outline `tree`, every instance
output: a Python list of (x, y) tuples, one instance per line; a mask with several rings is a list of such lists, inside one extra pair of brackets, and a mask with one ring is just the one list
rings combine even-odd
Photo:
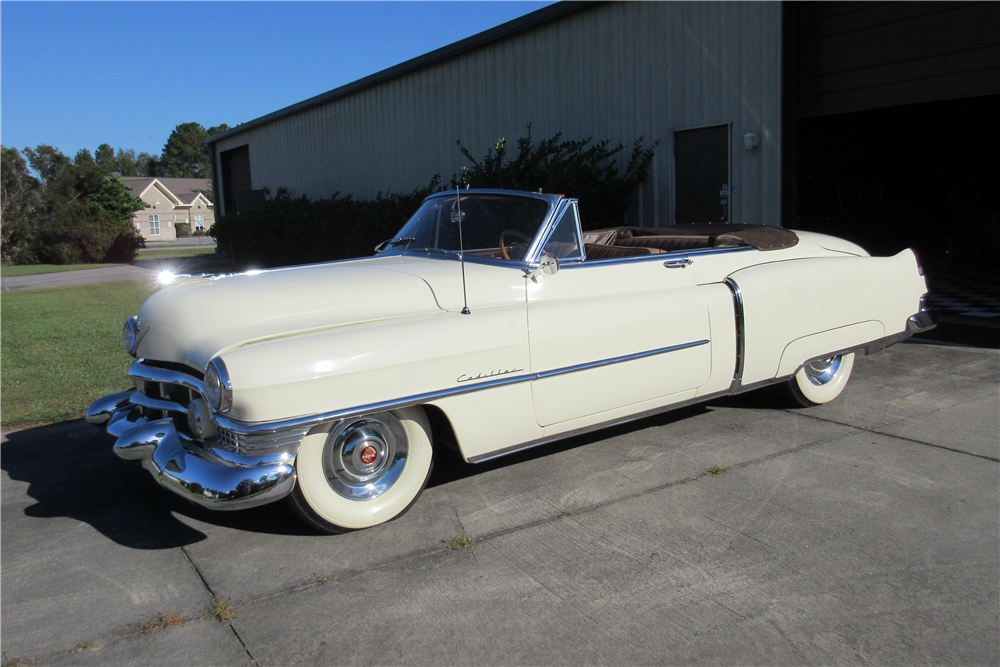
[(224, 123), (220, 125), (211, 127), (207, 131), (207, 139), (213, 136), (227, 131), (231, 129), (227, 124)]
[(164, 147), (162, 155), (162, 161), (163, 175), (169, 177), (194, 178), (209, 178), (210, 168), (204, 143), (207, 136), (207, 132), (204, 127), (197, 123), (191, 122), (180, 124), (174, 129)]
[(211, 178), (211, 166), (205, 144), (206, 139), (210, 136), (231, 129), (225, 124), (213, 127), (207, 130), (197, 122), (181, 123), (174, 129), (165, 145), (159, 165), (160, 175), (167, 177), (194, 178)]
[(29, 173), (27, 162), (17, 149), (0, 146), (0, 217), (2, 221), (0, 228), (0, 257), (4, 263), (15, 263), (25, 260), (30, 261), (30, 247), (33, 234), (30, 212), (35, 203), (40, 185), (39, 181)]
[(146, 152), (140, 152), (136, 158), (136, 176), (147, 176), (151, 177), (164, 176), (161, 159), (159, 155), (154, 154), (152, 155)]
[(52, 182), (58, 178), (71, 163), (71, 160), (57, 149), (49, 145), (41, 144), (34, 150), (25, 147), (24, 152), (31, 166), (39, 175), (42, 182), (46, 184)]
[(133, 196), (130, 187), (118, 178), (113, 177), (107, 179), (92, 193), (88, 196), (87, 201), (96, 205), (110, 215), (115, 222), (122, 226), (131, 226), (133, 214), (137, 211), (144, 209), (147, 205), (141, 198)]
[(88, 149), (84, 148), (79, 150), (74, 158), (74, 164), (80, 165), (85, 164), (94, 164), (94, 159), (92, 155)]
[[(4, 261), (24, 263), (46, 262), (59, 264), (110, 261), (132, 261), (138, 248), (145, 244), (131, 223), (132, 213), (145, 207), (145, 202), (131, 195), (131, 190), (118, 178), (108, 176), (86, 150), (80, 151), (75, 162), (50, 145), (40, 145), (35, 149), (25, 148), (28, 161), (41, 178), (35, 179), (28, 174), (26, 165), (15, 149), (4, 149), (4, 227), (7, 227), (7, 189), (14, 193), (30, 188), (34, 194), (18, 214), (12, 213), (13, 220), (24, 220), (8, 235), (4, 230)], [(11, 195), (11, 207), (17, 200), (16, 196)]]
[(96, 151), (94, 156), (94, 160), (98, 167), (107, 175), (112, 175), (118, 172), (118, 165), (114, 150), (109, 144), (105, 143), (99, 146)]

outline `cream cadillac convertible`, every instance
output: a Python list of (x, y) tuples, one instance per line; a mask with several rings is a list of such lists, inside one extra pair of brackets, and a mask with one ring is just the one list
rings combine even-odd
[(375, 257), (230, 275), (184, 276), (152, 295), (123, 329), (124, 345), (136, 359), (128, 372), (135, 388), (100, 399), (89, 408), (86, 418), (118, 438), (113, 449), (121, 458), (138, 461), (165, 487), (198, 504), (217, 509), (245, 508), (286, 498), (301, 517), (320, 530), (333, 533), (373, 526), (395, 518), (411, 506), (428, 481), (436, 447), (455, 447), (466, 461), (479, 462), (607, 425), (780, 382), (803, 407), (830, 402), (844, 390), (856, 355), (879, 350), (935, 324), (925, 305), (925, 281), (912, 251), (876, 258), (844, 239), (772, 227), (720, 224), (582, 231), (577, 200), (557, 195), (491, 190), (464, 190), (430, 196), (393, 240), (382, 243)]

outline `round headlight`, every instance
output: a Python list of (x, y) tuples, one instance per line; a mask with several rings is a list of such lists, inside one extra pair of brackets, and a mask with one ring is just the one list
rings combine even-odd
[(224, 362), (219, 357), (215, 357), (209, 363), (206, 369), (204, 381), (205, 396), (211, 406), (218, 412), (226, 412), (232, 407), (232, 384)]
[(124, 324), (122, 331), (122, 342), (127, 352), (132, 356), (136, 356), (137, 346), (137, 334), (139, 326), (137, 318), (133, 316), (127, 319)]

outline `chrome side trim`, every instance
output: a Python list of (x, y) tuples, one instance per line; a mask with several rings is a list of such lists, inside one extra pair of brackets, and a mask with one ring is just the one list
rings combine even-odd
[(488, 381), (424, 393), (416, 395), (308, 416), (271, 422), (240, 422), (216, 414), (218, 426), (255, 437), (275, 434), (281, 431), (305, 427), (308, 432), (323, 432), (323, 427), (340, 420), (369, 413), (410, 407), (449, 397), (576, 372), (700, 346), (709, 343), (708, 339), (688, 343), (556, 369), (501, 378)]
[(669, 404), (631, 415), (572, 430), (562, 433), (533, 440), (472, 457), (467, 460), (471, 463), (479, 463), (510, 454), (564, 439), (627, 423), (673, 410), (682, 408), (727, 396), (730, 392), (724, 391)]
[[(469, 458), (469, 463), (480, 463), (509, 454), (598, 430), (634, 421), (665, 412), (686, 407), (731, 395), (765, 387), (785, 381), (794, 376), (800, 368), (813, 361), (854, 352), (869, 355), (899, 342), (911, 336), (911, 331), (907, 330), (893, 335), (850, 348), (825, 354), (809, 360), (800, 366), (790, 375), (772, 378), (745, 386), (734, 384), (735, 391), (724, 391), (665, 405), (628, 416), (565, 432), (557, 435), (549, 436), (507, 447)], [(730, 289), (739, 292), (734, 280)]]
[(535, 374), (526, 374), (448, 389), (430, 392), (392, 400), (375, 403), (308, 416), (269, 422), (241, 422), (217, 415), (217, 423), (222, 427), (254, 436), (272, 435), (284, 430), (305, 427), (307, 432), (323, 432), (318, 427), (344, 419), (368, 413), (409, 407), (446, 397), (529, 381), (536, 379)]
[(542, 379), (579, 371), (586, 370), (636, 360), (671, 352), (696, 347), (707, 344), (709, 340), (702, 340), (693, 342), (671, 346), (633, 354), (557, 369), (536, 373), (536, 379)]
[(732, 277), (728, 277), (723, 281), (731, 291), (734, 305), (734, 313), (736, 332), (736, 363), (730, 393), (737, 393), (741, 391), (745, 360), (745, 316), (743, 296), (738, 284)]

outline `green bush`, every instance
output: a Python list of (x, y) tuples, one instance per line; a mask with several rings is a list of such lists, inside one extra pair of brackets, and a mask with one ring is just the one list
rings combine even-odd
[(238, 266), (261, 268), (337, 260), (372, 255), (376, 244), (392, 237), (417, 209), (422, 201), (439, 187), (440, 179), (436, 175), (427, 186), (406, 194), (380, 194), (373, 200), (366, 201), (335, 195), (328, 199), (310, 200), (306, 197), (292, 198), (286, 188), (279, 188), (275, 196), (267, 200), (260, 209), (251, 213), (219, 216), (209, 233), (217, 240), (218, 247), (229, 253)]
[(58, 202), (43, 216), (39, 216), (32, 246), (35, 263), (58, 264), (106, 263), (132, 262), (139, 247), (144, 247), (144, 240), (131, 226), (125, 227), (110, 214), (102, 209), (78, 202)]
[(174, 224), (176, 236), (178, 238), (183, 238), (191, 236), (190, 223), (182, 222), (178, 222)]
[(646, 177), (659, 140), (644, 149), (642, 136), (634, 142), (629, 159), (623, 170), (619, 170), (616, 158), (626, 147), (622, 144), (612, 147), (609, 140), (593, 143), (593, 136), (583, 140), (561, 140), (561, 132), (535, 145), (530, 123), (526, 135), (517, 140), (517, 155), (508, 160), (506, 139), (500, 139), (481, 161), (475, 159), (467, 148), (458, 142), (462, 155), (472, 163), (472, 167), (463, 168), (460, 176), (452, 178), (452, 188), (460, 184), (483, 188), (497, 188), (562, 194), (579, 199), (581, 222), (585, 230), (623, 225), (633, 194)]
[[(132, 196), (130, 188), (118, 178), (109, 178), (86, 151), (81, 151), (76, 163), (49, 145), (40, 145), (34, 150), (26, 148), (27, 162), (17, 149), (2, 147), (2, 191), (0, 195), (3, 208), (2, 261), (6, 264), (65, 264), (131, 262), (144, 242), (131, 223), (133, 213), (146, 207), (145, 201)], [(32, 176), (27, 167), (29, 162), (39, 178)]]

